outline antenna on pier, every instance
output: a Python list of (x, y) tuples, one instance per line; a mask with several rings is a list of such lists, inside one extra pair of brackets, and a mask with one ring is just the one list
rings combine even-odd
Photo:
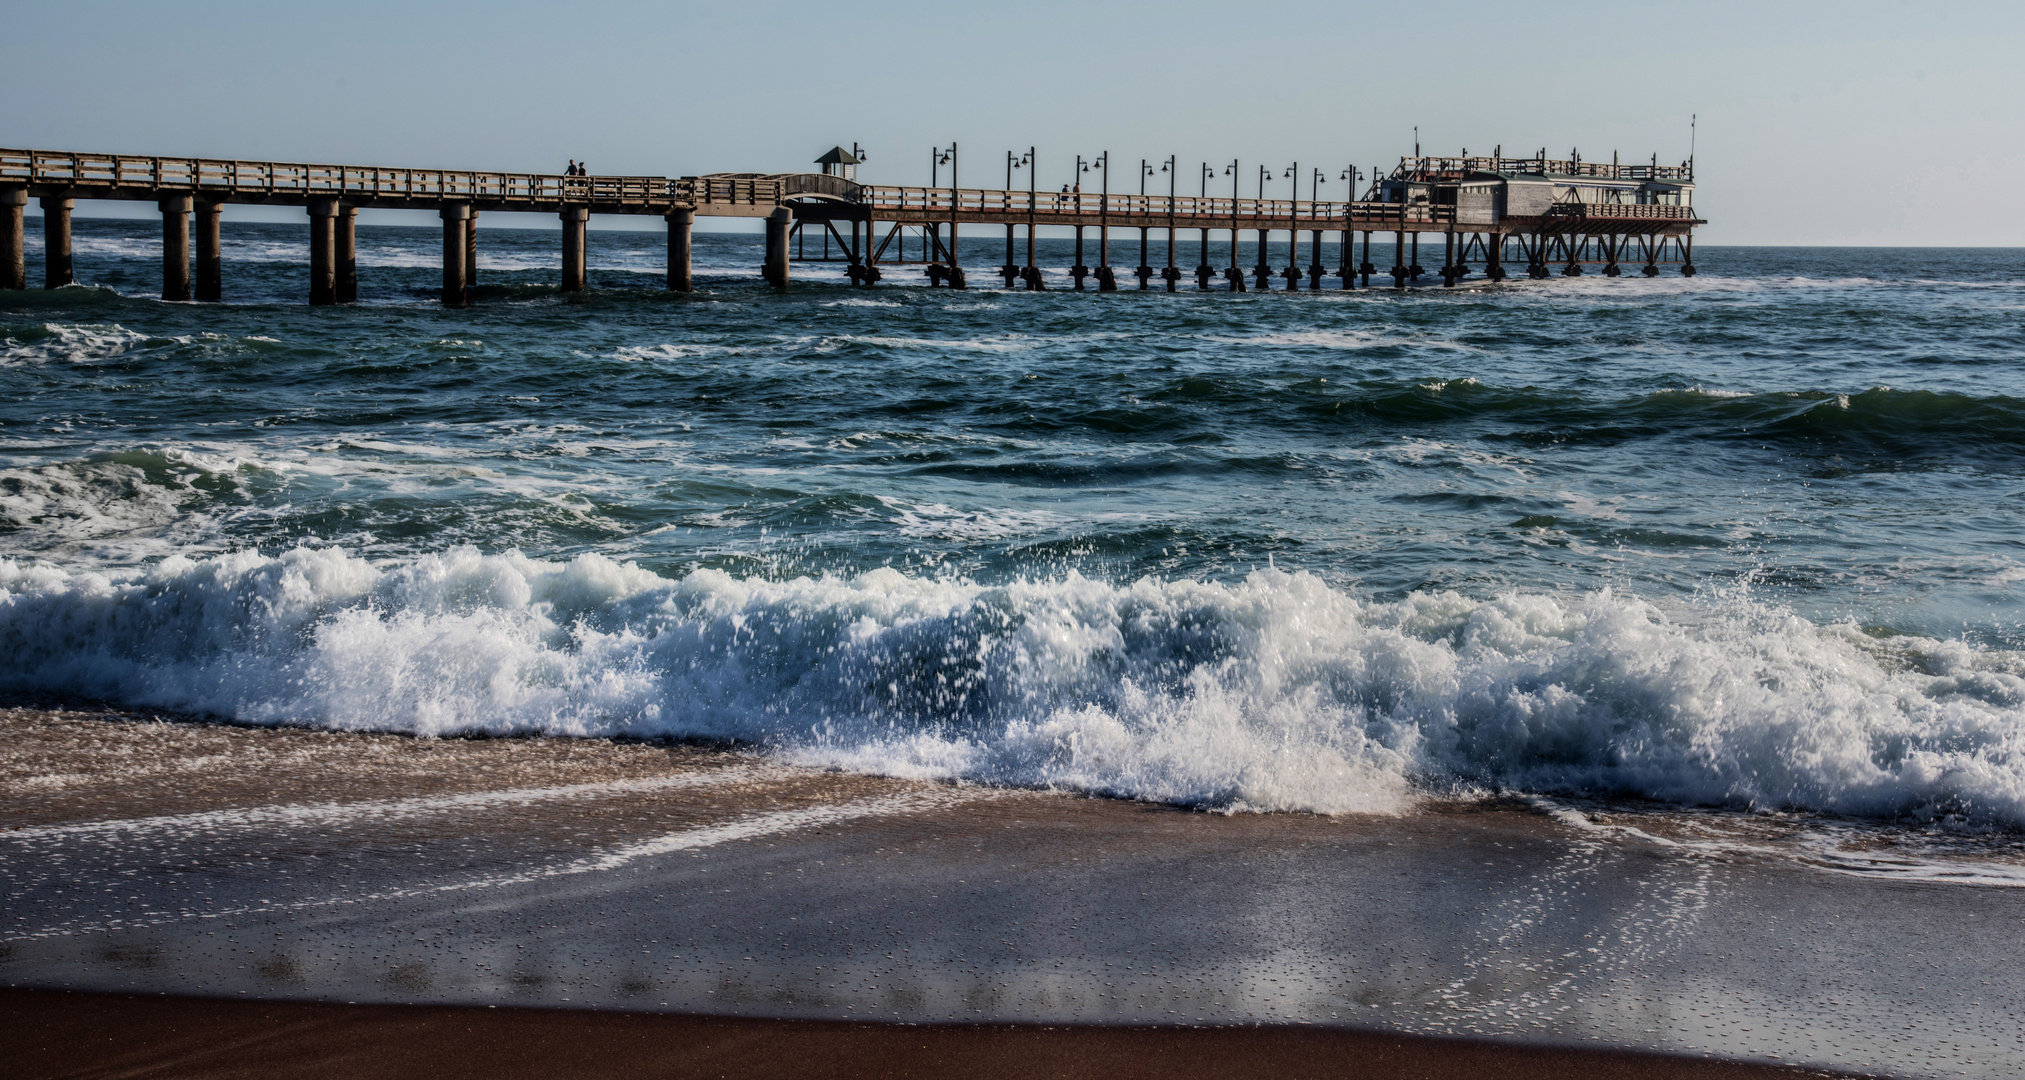
[(1417, 160), (1421, 155), (1421, 147), (1419, 134), (1417, 125), (1413, 127), (1414, 135), (1414, 156)]
[(1694, 176), (1695, 148), (1697, 130), (1698, 114), (1691, 114), (1691, 150), (1688, 165), (1688, 179), (1692, 180)]

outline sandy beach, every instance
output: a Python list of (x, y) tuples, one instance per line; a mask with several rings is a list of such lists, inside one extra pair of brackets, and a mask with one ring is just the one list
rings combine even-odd
[(562, 1076), (696, 1078), (789, 1076), (822, 1078), (966, 1076), (982, 1078), (1331, 1077), (1400, 1080), (1466, 1075), (1526, 1080), (1581, 1076), (1604, 1080), (1727, 1080), (1830, 1075), (1815, 1070), (1694, 1060), (1665, 1056), (1283, 1026), (1203, 1029), (1079, 1026), (899, 1025), (436, 1006), (374, 1006), (76, 994), (0, 990), (0, 1014), (8, 1018), (0, 1043), (13, 1075), (28, 1080), (101, 1077), (251, 1078), (280, 1075), (355, 1080), (402, 1077), (546, 1078)]
[[(1531, 805), (1433, 802), (1403, 816), (1217, 815), (1135, 802), (807, 770), (733, 749), (591, 740), (443, 740), (167, 721), (132, 712), (17, 708), (0, 715), (0, 772), (13, 796), (0, 827), (7, 920), (0, 965), (16, 1040), (41, 1030), (25, 1061), (90, 1029), (111, 1032), (105, 1054), (60, 1075), (108, 1075), (193, 1052), (189, 1075), (235, 1075), (286, 1044), (311, 1061), (313, 1043), (258, 1032), (311, 1030), (334, 1046), (467, 1045), (537, 1067), (544, 1053), (609, 1053), (625, 1074), (675, 1045), (801, 1047), (819, 1076), (959, 1068), (983, 1075), (1158, 1075), (1161, 1053), (1228, 1062), (1226, 1075), (1327, 1074), (1326, 1063), (1385, 1059), (1400, 1077), (1477, 1061), (1493, 1075), (1544, 1075), (1596, 1050), (1657, 1054), (1593, 1057), (1594, 1076), (1744, 1075), (1742, 1062), (1891, 1075), (2008, 1075), (2020, 1065), (2018, 987), (2003, 959), (2020, 917), (2018, 889), (1866, 877), (1799, 862), (1763, 845), (1722, 856), (1626, 829), (1577, 828)], [(781, 1060), (726, 1048), (722, 1075), (760, 1075)], [(485, 1034), (502, 1015), (546, 1040), (498, 1042)]]

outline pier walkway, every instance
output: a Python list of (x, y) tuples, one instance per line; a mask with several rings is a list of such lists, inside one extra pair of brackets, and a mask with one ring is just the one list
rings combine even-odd
[[(687, 177), (620, 177), (398, 168), (0, 149), (0, 288), (26, 288), (24, 209), (33, 197), (44, 211), (46, 288), (73, 281), (70, 216), (78, 198), (156, 202), (164, 218), (163, 297), (172, 300), (223, 298), (219, 221), (229, 204), (302, 206), (310, 222), (311, 304), (349, 302), (357, 296), (355, 219), (359, 209), (436, 209), (444, 223), (443, 303), (466, 304), (476, 267), (476, 219), (485, 211), (557, 213), (562, 225), (562, 289), (584, 289), (587, 221), (592, 214), (654, 215), (668, 222), (667, 288), (692, 289), (691, 232), (696, 216), (763, 218), (767, 237), (762, 275), (772, 286), (786, 288), (795, 241), (813, 232), (835, 243), (853, 284), (874, 285), (893, 242), (911, 228), (919, 235), (929, 283), (965, 288), (958, 225), (1005, 227), (1005, 262), (991, 269), (1010, 287), (1045, 288), (1034, 258), (1034, 231), (1043, 226), (1075, 229), (1074, 288), (1116, 289), (1112, 229), (1138, 230), (1138, 288), (1159, 279), (1170, 292), (1189, 276), (1199, 288), (1268, 288), (1277, 276), (1292, 290), (1337, 277), (1344, 289), (1370, 285), (1372, 235), (1391, 234), (1396, 255), (1384, 274), (1400, 289), (1425, 275), (1417, 254), (1423, 234), (1437, 234), (1443, 247), (1441, 280), (1452, 287), (1479, 262), (1487, 279), (1502, 280), (1510, 263), (1536, 278), (1600, 265), (1607, 276), (1636, 259), (1647, 276), (1667, 262), (1692, 275), (1693, 166), (1618, 165), (1545, 157), (1407, 157), (1356, 200), (1286, 199), (861, 184), (838, 173), (721, 174)], [(1229, 267), (1208, 262), (1212, 232), (1229, 232)], [(1269, 241), (1275, 232), (1290, 234), (1285, 268), (1268, 265)], [(1237, 265), (1246, 233), (1256, 234), (1257, 265)], [(1199, 262), (1184, 274), (1176, 258), (1193, 240)], [(1165, 240), (1164, 265), (1151, 266), (1150, 233)], [(1324, 236), (1334, 234), (1338, 266), (1324, 267)], [(1085, 265), (1085, 233), (1095, 229), (1095, 265)], [(1020, 228), (1027, 230), (1024, 262), (1015, 247)], [(1300, 264), (1305, 233), (1309, 263)]]

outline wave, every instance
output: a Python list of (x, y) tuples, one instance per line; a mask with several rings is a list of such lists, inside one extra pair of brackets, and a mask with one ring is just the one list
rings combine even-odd
[(1424, 593), (1387, 603), (1363, 601), (1312, 576), (1268, 569), (1231, 583), (1154, 580), (1115, 584), (1075, 576), (989, 585), (876, 570), (857, 576), (765, 580), (700, 569), (674, 579), (591, 554), (561, 563), (462, 548), (380, 566), (332, 547), (167, 560), (118, 576), (0, 560), (0, 688), (210, 713), (253, 723), (451, 734), (696, 737), (761, 743), (790, 760), (882, 773), (1077, 790), (1226, 810), (1401, 811), (1422, 794), (1486, 788), (1537, 793), (1628, 794), (1676, 802), (2025, 826), (2025, 657), (1949, 640), (1872, 637), (1744, 600), (1710, 600), (1671, 611), (1611, 589), (1581, 595)]

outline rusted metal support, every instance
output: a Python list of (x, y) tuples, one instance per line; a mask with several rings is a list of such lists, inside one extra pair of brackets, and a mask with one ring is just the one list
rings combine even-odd
[(217, 201), (200, 199), (195, 202), (194, 240), (196, 255), (194, 290), (194, 300), (214, 303), (222, 299), (221, 204)]
[(692, 247), (694, 208), (679, 206), (670, 210), (664, 217), (667, 227), (666, 285), (670, 291), (686, 293), (693, 290)]
[(336, 297), (339, 303), (356, 303), (358, 294), (356, 227), (358, 210), (355, 206), (341, 205), (335, 222), (336, 244)]
[(39, 200), (44, 218), (45, 250), (45, 289), (55, 289), (74, 283), (71, 214), (75, 204), (74, 199), (67, 195), (44, 195)]
[(444, 223), (443, 254), (443, 283), (442, 302), (445, 307), (461, 308), (467, 305), (465, 255), (468, 247), (464, 233), (469, 224), (470, 206), (465, 203), (452, 203), (441, 206), (439, 213)]
[(26, 288), (25, 237), (25, 208), (28, 197), (26, 187), (10, 186), (0, 188), (0, 290), (22, 290)]
[[(465, 229), (466, 252), (464, 263), (465, 267), (467, 296), (471, 295), (478, 287), (477, 235), (480, 212), (474, 209), (471, 213)], [(583, 256), (580, 240), (579, 259), (579, 266), (582, 266)]]
[(185, 194), (164, 197), (157, 203), (163, 216), (163, 299), (169, 301), (188, 301), (191, 294), (189, 229), (194, 197)]

